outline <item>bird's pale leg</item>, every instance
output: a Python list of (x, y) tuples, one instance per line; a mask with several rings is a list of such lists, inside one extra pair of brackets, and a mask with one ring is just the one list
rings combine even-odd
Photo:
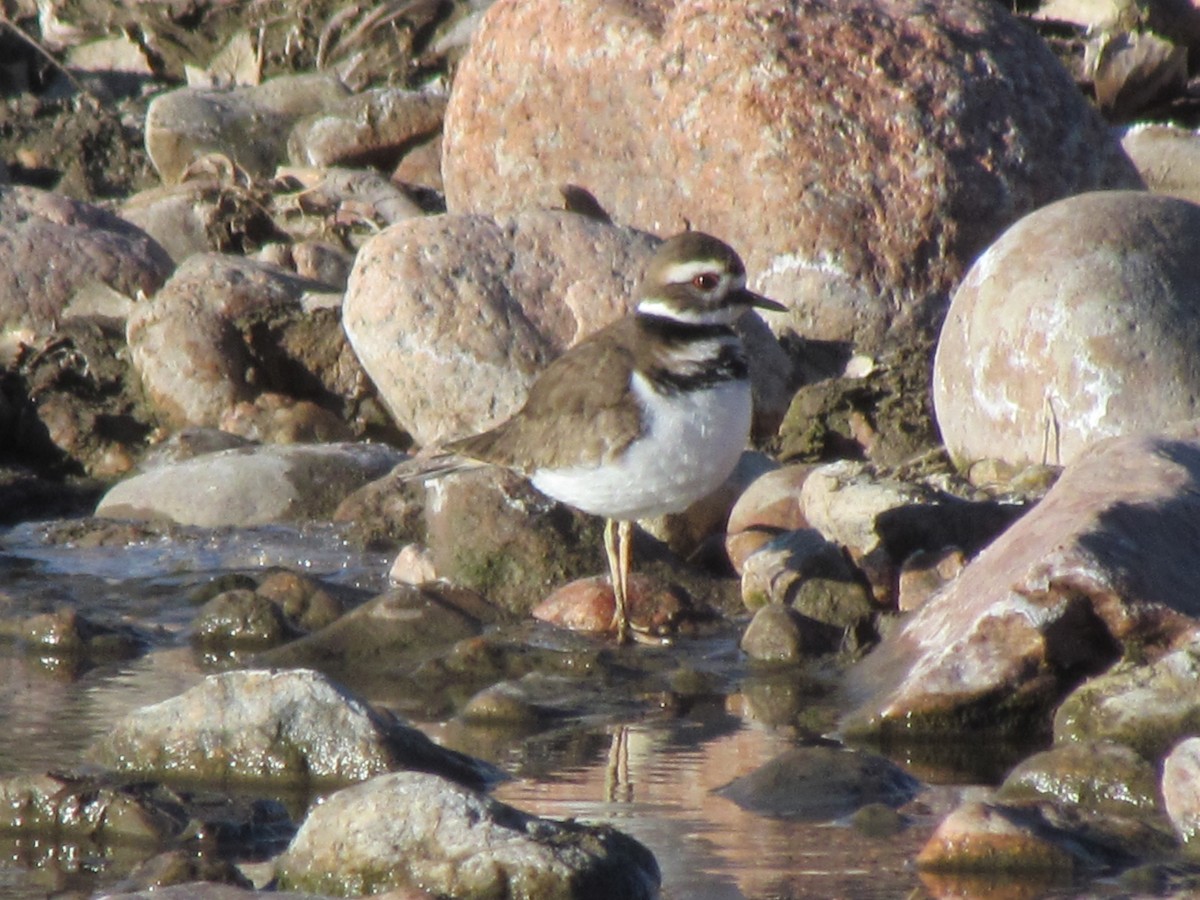
[(628, 641), (630, 636), (629, 595), (629, 580), (632, 558), (632, 545), (634, 522), (626, 520), (618, 522), (617, 544), (621, 586), (620, 590), (621, 604), (619, 611), (621, 618), (618, 624), (618, 641), (624, 643)]
[(622, 559), (627, 557), (622, 546), (622, 536), (627, 523), (609, 519), (605, 522), (604, 541), (615, 603), (614, 618), (618, 642), (625, 643), (628, 639), (628, 617), (626, 603), (626, 579), (622, 570)]

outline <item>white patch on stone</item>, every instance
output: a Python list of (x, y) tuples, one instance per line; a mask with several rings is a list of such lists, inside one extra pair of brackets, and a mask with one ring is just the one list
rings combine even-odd
[(786, 253), (775, 255), (761, 274), (759, 281), (764, 282), (768, 279), (800, 272), (813, 272), (835, 276), (841, 279), (848, 279), (848, 275), (842, 267), (834, 263), (831, 259), (815, 260), (793, 253)]
[[(924, 650), (904, 680), (907, 685), (920, 685), (922, 692), (928, 695), (955, 695), (994, 687), (998, 670), (1009, 666), (1012, 661), (998, 654), (989, 654), (987, 643), (979, 641), (979, 635), (988, 632), (987, 619), (1003, 623), (997, 627), (1006, 631), (1011, 630), (1013, 617), (1023, 617), (1034, 631), (1042, 632), (1062, 615), (1066, 600), (1047, 605), (1034, 604), (1015, 590), (982, 611), (965, 630), (959, 619), (960, 612), (947, 606), (939, 608), (936, 618), (926, 614), (921, 623), (920, 647)], [(885, 714), (896, 714), (901, 707), (892, 702), (885, 709)]]
[(727, 382), (703, 391), (662, 395), (644, 377), (634, 374), (632, 392), (646, 413), (647, 433), (621, 456), (603, 467), (578, 466), (535, 472), (530, 481), (543, 493), (586, 512), (612, 519), (632, 520), (681, 511), (722, 484), (734, 468), (748, 440), (751, 414), (751, 395), (748, 381)]

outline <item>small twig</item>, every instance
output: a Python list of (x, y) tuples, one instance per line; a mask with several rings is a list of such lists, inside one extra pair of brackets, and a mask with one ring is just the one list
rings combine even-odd
[(1053, 403), (1048, 393), (1044, 398), (1043, 413), (1042, 465), (1050, 464), (1051, 443), (1053, 445), (1054, 465), (1061, 465), (1061, 439), (1059, 422), (1054, 410)]

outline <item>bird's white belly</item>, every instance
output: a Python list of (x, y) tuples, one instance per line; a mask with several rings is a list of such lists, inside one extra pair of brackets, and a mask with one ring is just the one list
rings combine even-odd
[(671, 395), (658, 394), (641, 376), (634, 375), (633, 392), (643, 406), (648, 424), (643, 434), (621, 456), (601, 466), (579, 466), (535, 471), (530, 481), (545, 494), (591, 514), (619, 520), (631, 520), (680, 511), (717, 488), (733, 470), (748, 439), (752, 405), (749, 383), (745, 381), (726, 382), (705, 390)]

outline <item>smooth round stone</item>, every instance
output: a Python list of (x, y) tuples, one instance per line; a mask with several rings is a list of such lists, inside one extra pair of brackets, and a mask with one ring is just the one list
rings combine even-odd
[(1068, 464), (1089, 444), (1100, 438), (1156, 429), (1200, 414), (1200, 206), (1177, 199), (1138, 192), (1114, 191), (1078, 195), (1035, 211), (1010, 228), (977, 260), (954, 295), (935, 357), (933, 394), (937, 420), (948, 449), (958, 465), (993, 456), (1017, 466), (1032, 463)]

